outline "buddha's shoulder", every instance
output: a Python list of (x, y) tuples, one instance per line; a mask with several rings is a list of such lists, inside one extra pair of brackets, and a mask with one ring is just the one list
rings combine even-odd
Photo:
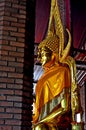
[(69, 66), (66, 64), (64, 64), (60, 63), (59, 66), (57, 64), (56, 68), (59, 69), (66, 71), (64, 70), (69, 70)]

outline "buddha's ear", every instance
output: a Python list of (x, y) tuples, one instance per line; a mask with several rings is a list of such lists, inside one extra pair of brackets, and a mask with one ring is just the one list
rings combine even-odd
[(52, 53), (52, 58), (50, 59), (55, 60), (56, 60), (56, 53)]
[(57, 56), (57, 53), (53, 53), (52, 56), (52, 61), (57, 62), (55, 63), (59, 63), (59, 53)]

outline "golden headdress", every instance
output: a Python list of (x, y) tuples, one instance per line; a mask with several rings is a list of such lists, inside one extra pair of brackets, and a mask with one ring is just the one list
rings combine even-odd
[(59, 37), (55, 35), (51, 36), (49, 38), (49, 36), (45, 38), (47, 39), (45, 39), (40, 43), (38, 48), (41, 49), (39, 48), (46, 47), (53, 52), (58, 53), (58, 49), (59, 45), (58, 42), (59, 44)]
[(44, 46), (48, 47), (51, 51), (58, 53), (57, 56), (59, 53), (59, 61), (61, 62), (65, 59), (69, 52), (71, 44), (71, 37), (70, 33), (68, 29), (67, 30), (69, 36), (69, 40), (67, 45), (65, 49), (64, 48), (64, 32), (62, 22), (60, 16), (60, 14), (57, 0), (51, 0), (51, 5), (50, 16), (48, 28), (47, 35), (45, 39), (39, 44), (38, 48), (44, 47)]

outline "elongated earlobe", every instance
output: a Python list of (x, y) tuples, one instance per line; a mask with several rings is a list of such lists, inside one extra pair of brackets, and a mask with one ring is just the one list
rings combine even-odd
[(53, 53), (51, 58), (53, 61), (56, 60), (56, 55), (57, 54)]

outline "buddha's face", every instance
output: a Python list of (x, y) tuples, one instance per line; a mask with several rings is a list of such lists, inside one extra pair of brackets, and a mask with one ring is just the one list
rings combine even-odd
[(51, 61), (52, 55), (52, 51), (50, 50), (46, 47), (42, 47), (42, 48), (38, 50), (38, 60), (42, 63), (40, 64), (44, 65), (50, 61)]

